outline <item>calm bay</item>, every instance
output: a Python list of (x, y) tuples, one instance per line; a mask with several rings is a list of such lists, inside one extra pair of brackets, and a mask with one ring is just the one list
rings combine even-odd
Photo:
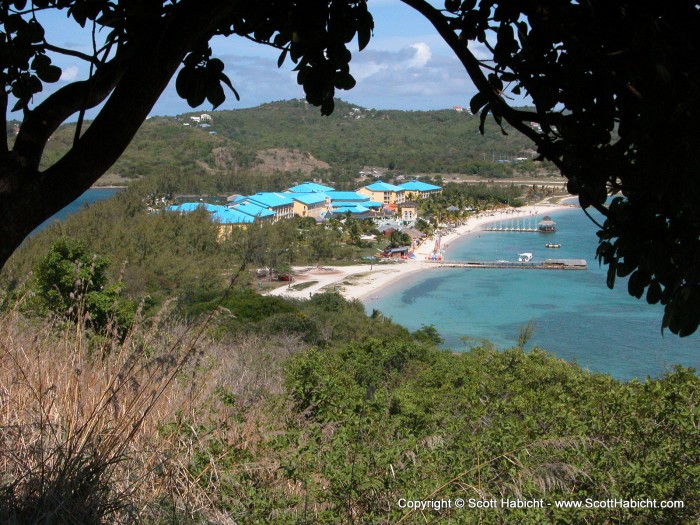
[[(366, 301), (366, 310), (378, 309), (385, 315), (412, 330), (432, 323), (445, 340), (444, 348), (464, 351), (485, 338), (501, 349), (514, 346), (522, 326), (532, 321), (536, 329), (526, 348), (538, 346), (565, 360), (577, 362), (583, 368), (610, 374), (619, 379), (655, 377), (670, 369), (675, 364), (696, 367), (700, 364), (700, 333), (681, 339), (668, 331), (661, 333), (662, 306), (649, 304), (628, 295), (626, 279), (618, 279), (614, 290), (609, 290), (605, 283), (606, 267), (600, 267), (594, 257), (597, 244), (596, 227), (579, 208), (552, 214), (558, 228), (555, 233), (483, 232), (455, 241), (447, 249), (447, 260), (517, 260), (518, 253), (532, 252), (534, 262), (550, 258), (582, 258), (588, 261), (587, 271), (484, 269), (440, 269), (414, 274), (380, 292), (379, 299)], [(545, 248), (546, 243), (560, 243), (560, 249)]]

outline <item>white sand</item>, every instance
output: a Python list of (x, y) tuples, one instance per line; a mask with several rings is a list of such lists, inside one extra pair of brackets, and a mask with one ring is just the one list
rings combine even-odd
[[(416, 259), (395, 261), (370, 265), (339, 266), (318, 268), (312, 267), (294, 267), (294, 282), (271, 291), (269, 295), (280, 295), (293, 298), (307, 298), (316, 293), (336, 290), (348, 299), (375, 299), (382, 288), (399, 280), (409, 273), (428, 270), (441, 267), (439, 263), (429, 262), (425, 259), (433, 250), (436, 238), (427, 238), (415, 251)], [(441, 246), (445, 247), (456, 240), (480, 232), (486, 224), (503, 220), (526, 217), (542, 217), (547, 214), (577, 206), (569, 205), (538, 204), (519, 208), (508, 208), (485, 212), (469, 218), (464, 224), (456, 228), (455, 232), (441, 237)], [(300, 290), (295, 290), (290, 287), (313, 280), (314, 284)], [(445, 258), (449, 262), (449, 250)]]

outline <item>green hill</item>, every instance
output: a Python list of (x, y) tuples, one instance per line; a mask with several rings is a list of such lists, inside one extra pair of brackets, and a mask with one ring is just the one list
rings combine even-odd
[[(155, 117), (146, 121), (125, 153), (100, 183), (128, 183), (131, 179), (156, 177), (158, 182), (154, 191), (193, 192), (259, 191), (314, 177), (348, 188), (355, 186), (358, 173), (368, 167), (376, 168), (379, 174), (391, 170), (391, 174), (409, 175), (455, 173), (493, 178), (512, 175), (516, 164), (509, 163), (516, 157), (531, 153), (529, 141), (516, 132), (506, 135), (492, 122), (488, 122), (483, 136), (478, 132), (479, 118), (468, 113), (451, 110), (415, 111), (373, 110), (338, 101), (334, 115), (322, 117), (318, 109), (301, 100), (292, 100), (265, 104), (255, 108), (208, 113), (212, 121), (198, 123), (191, 117), (199, 117), (202, 113), (190, 113), (174, 117)], [(70, 147), (76, 128), (70, 124), (60, 128), (47, 145), (43, 163), (50, 166)], [(518, 171), (535, 170), (532, 162), (517, 163)]]

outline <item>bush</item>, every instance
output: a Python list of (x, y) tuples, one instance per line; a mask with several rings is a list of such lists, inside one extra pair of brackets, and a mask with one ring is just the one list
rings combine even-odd
[(47, 254), (35, 265), (33, 287), (36, 293), (40, 310), (50, 311), (62, 318), (75, 322), (84, 322), (98, 332), (114, 326), (119, 327), (122, 334), (132, 323), (136, 305), (121, 298), (122, 283), (108, 283), (107, 274), (110, 259), (96, 254), (90, 254), (83, 243), (77, 240), (63, 237), (53, 242)]

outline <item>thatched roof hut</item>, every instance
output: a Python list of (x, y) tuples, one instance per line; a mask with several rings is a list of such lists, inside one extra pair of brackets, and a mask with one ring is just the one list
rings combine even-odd
[(548, 216), (544, 216), (543, 220), (538, 223), (537, 227), (538, 231), (545, 232), (552, 232), (556, 231), (556, 223)]

